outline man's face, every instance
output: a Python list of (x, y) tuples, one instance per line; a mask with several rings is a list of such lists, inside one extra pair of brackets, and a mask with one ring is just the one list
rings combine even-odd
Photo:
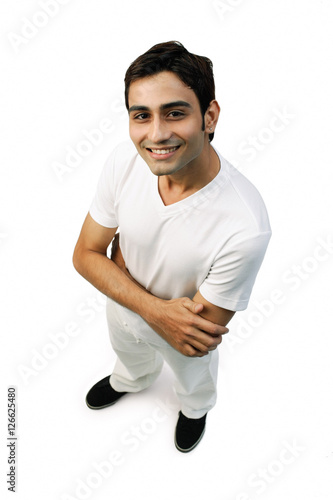
[(129, 104), (129, 128), (130, 136), (139, 153), (155, 175), (171, 175), (186, 166), (191, 167), (192, 162), (200, 162), (203, 151), (205, 145), (209, 144), (208, 134), (202, 130), (203, 117), (201, 113), (199, 100), (193, 90), (188, 87), (172, 72), (165, 71), (155, 75), (139, 79), (130, 85), (128, 98)]

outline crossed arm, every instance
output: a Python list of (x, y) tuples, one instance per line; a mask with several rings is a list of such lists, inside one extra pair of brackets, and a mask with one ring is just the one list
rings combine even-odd
[(192, 299), (185, 297), (169, 300), (161, 299), (151, 294), (135, 281), (127, 271), (120, 249), (114, 246), (112, 260), (107, 257), (106, 252), (109, 245), (115, 235), (117, 228), (105, 228), (94, 221), (88, 213), (84, 223), (73, 256), (73, 263), (76, 270), (102, 293), (138, 314), (163, 338), (173, 347), (186, 356), (201, 357), (217, 347), (222, 342), (222, 335), (228, 332), (226, 326), (234, 314), (234, 312), (213, 305), (204, 299), (198, 291)]

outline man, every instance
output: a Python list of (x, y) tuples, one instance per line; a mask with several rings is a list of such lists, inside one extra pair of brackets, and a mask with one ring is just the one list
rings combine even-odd
[[(263, 201), (254, 186), (230, 165), (211, 145), (220, 111), (215, 95), (215, 87), (211, 61), (204, 57), (191, 54), (179, 42), (169, 42), (156, 45), (132, 63), (125, 76), (125, 99), (129, 117), (130, 142), (119, 145), (109, 158), (102, 173), (94, 200), (82, 228), (74, 253), (73, 262), (77, 271), (107, 296), (107, 316), (111, 342), (117, 358), (113, 373), (94, 385), (87, 395), (86, 402), (91, 409), (100, 409), (112, 405), (127, 393), (140, 391), (148, 387), (159, 375), (165, 360), (175, 374), (175, 390), (181, 404), (175, 435), (175, 445), (180, 452), (189, 452), (198, 444), (204, 434), (207, 412), (215, 405), (218, 361), (217, 347), (228, 330), (226, 326), (236, 311), (245, 309), (271, 234), (269, 222)], [(120, 229), (114, 243), (111, 261), (106, 255), (108, 246)]]

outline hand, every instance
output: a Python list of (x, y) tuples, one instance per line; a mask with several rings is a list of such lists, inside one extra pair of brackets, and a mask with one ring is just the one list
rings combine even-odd
[[(169, 300), (158, 299), (156, 296), (154, 299), (154, 305), (150, 304), (149, 312), (143, 316), (147, 323), (163, 338), (174, 348), (184, 355), (191, 357), (201, 357), (213, 350), (222, 342), (222, 335), (230, 331), (225, 326), (221, 326), (201, 317), (200, 314), (204, 309), (204, 305), (185, 297)], [(125, 274), (139, 287), (144, 289), (144, 287), (134, 280), (127, 269), (119, 244), (119, 232), (114, 237), (112, 244), (111, 259), (121, 270)]]
[(201, 357), (216, 349), (218, 345), (222, 342), (222, 335), (230, 331), (224, 326), (215, 324), (201, 317), (200, 314), (204, 308), (203, 304), (197, 303), (186, 297), (169, 300), (160, 300), (151, 315), (148, 321), (149, 325), (163, 338), (173, 347), (185, 356), (194, 357)]

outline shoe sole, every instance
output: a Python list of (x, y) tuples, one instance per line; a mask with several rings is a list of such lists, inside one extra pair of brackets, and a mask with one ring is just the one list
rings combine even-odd
[(179, 446), (176, 440), (176, 436), (175, 434), (174, 441), (175, 445), (178, 451), (182, 452), (183, 453), (187, 453), (191, 451), (199, 444), (203, 437), (205, 433), (206, 428), (205, 427), (201, 435), (197, 441), (193, 446), (187, 449), (184, 449)]
[(106, 408), (115, 404), (123, 397), (125, 396), (125, 394), (121, 396), (115, 401), (101, 406), (92, 406), (88, 403), (87, 399), (85, 400), (86, 404), (89, 408), (90, 409), (94, 410), (98, 410)]

